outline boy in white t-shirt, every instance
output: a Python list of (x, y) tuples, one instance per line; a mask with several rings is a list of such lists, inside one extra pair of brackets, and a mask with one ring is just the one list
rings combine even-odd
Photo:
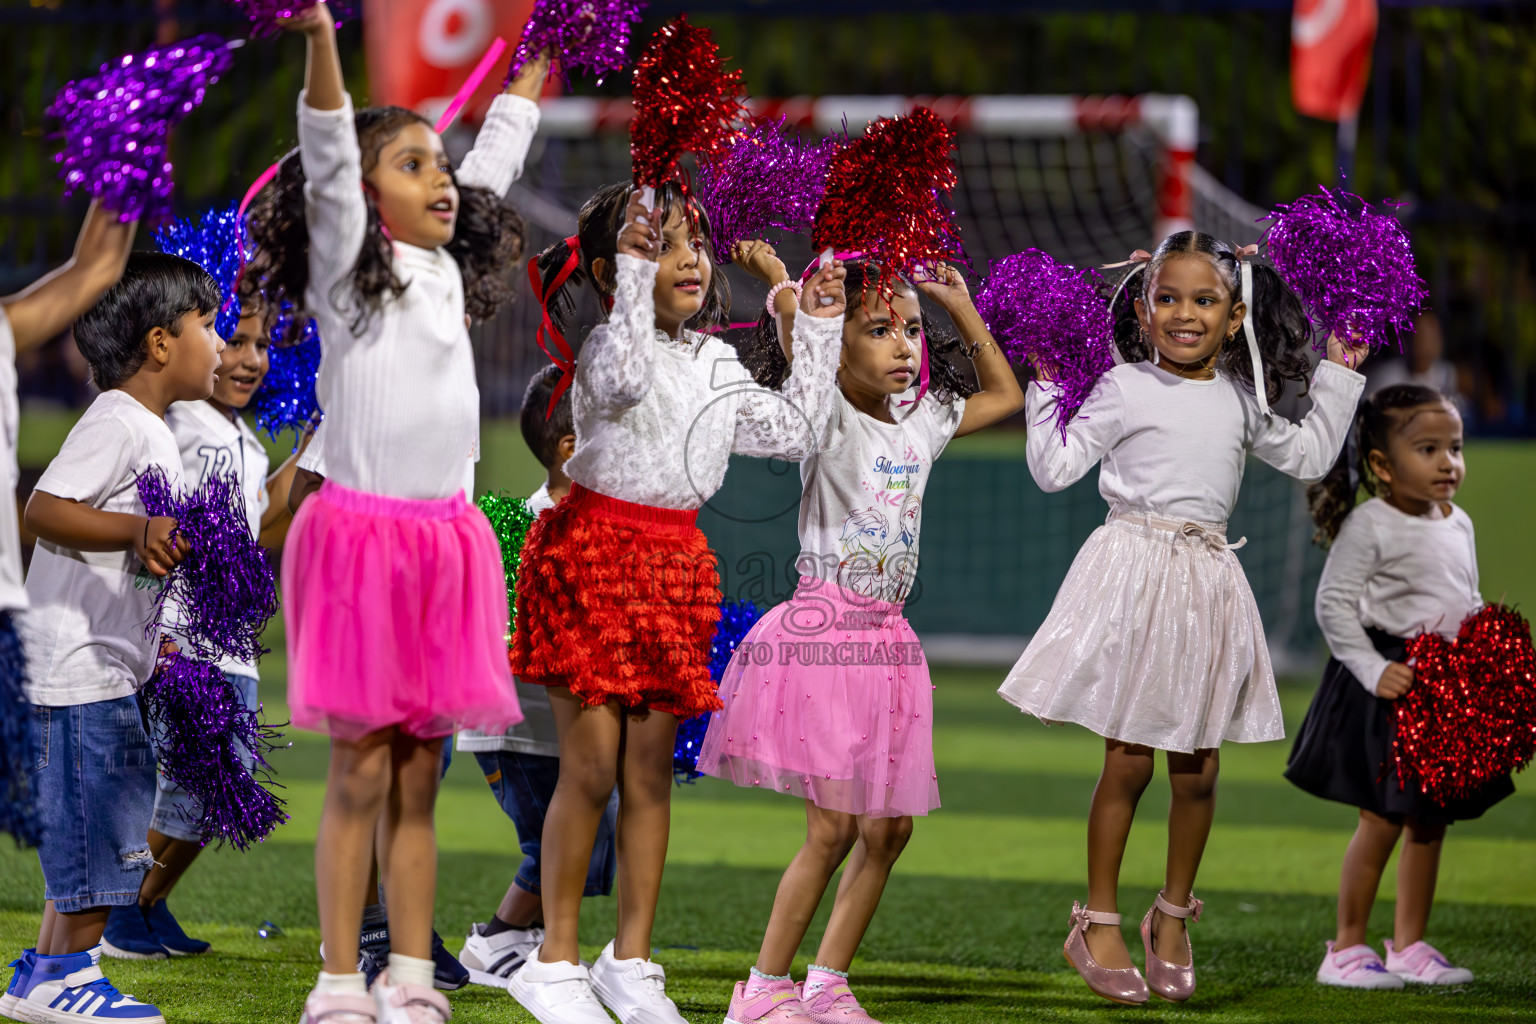
[[(13, 723), (2, 734), (14, 735), (17, 727), (24, 732), (31, 716), (24, 694), (25, 665), (12, 617), (28, 606), (23, 584), (17, 502), (19, 409), (16, 357), (58, 336), (120, 277), (131, 246), (137, 223), (121, 223), (116, 214), (93, 204), (88, 212), (70, 260), (21, 291), (0, 298), (0, 620), (0, 723)], [(28, 780), (34, 762), (29, 743), (10, 743), (0, 750), (0, 832), (10, 832), (22, 843), (35, 844), (40, 837), (40, 824)], [(7, 1012), (12, 993), (0, 998), (0, 1014)]]
[(157, 466), (176, 489), (182, 484), (180, 452), (163, 416), (173, 402), (205, 399), (212, 394), (223, 344), (212, 327), (221, 300), (215, 281), (197, 265), (175, 256), (137, 251), (130, 256), (121, 279), (75, 325), (75, 339), (101, 392), (68, 436), (26, 506), (25, 523), (39, 539), (25, 584), (31, 607), (19, 620), (26, 653), (33, 738), (39, 755), (32, 779), (44, 821), (39, 854), (45, 881), (45, 909), (35, 956), (21, 958), (9, 992), (11, 1016), (26, 1020), (164, 1023), (157, 1009), (118, 992), (100, 971), (100, 940), (112, 905), (134, 903), (152, 858), (146, 840), (155, 789), (153, 751), (134, 695), (153, 671), (156, 651), (152, 590), (187, 553), (186, 541), (174, 537), (175, 519), (146, 516), (136, 488), (140, 474)]
[[(167, 409), (165, 418), (179, 447), (184, 478), (189, 489), (202, 486), (211, 477), (234, 473), (240, 481), (251, 535), (272, 547), (280, 546), (289, 521), (288, 495), (299, 457), (291, 457), (270, 477), (267, 451), (241, 414), (260, 387), (269, 369), (270, 319), (258, 296), (246, 296), (230, 317), (236, 321), (226, 340), (213, 395), (205, 401), (177, 402)], [(197, 800), (160, 774), (148, 839), (154, 865), (145, 876), (136, 903), (113, 906), (102, 940), (105, 955), (126, 959), (156, 959), (207, 952), (209, 943), (186, 935), (166, 904), (171, 891), (202, 850), (202, 837), (195, 826), (203, 811)], [(251, 710), (259, 708), (257, 665), (228, 657), (218, 665)]]

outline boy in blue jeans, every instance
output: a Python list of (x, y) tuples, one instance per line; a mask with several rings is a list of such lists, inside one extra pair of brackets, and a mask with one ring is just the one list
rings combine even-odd
[(36, 951), (18, 961), (5, 1010), (12, 1019), (31, 1021), (132, 1021), (138, 1024), (164, 1024), (158, 1009), (118, 992), (100, 970), (100, 941), (111, 907), (135, 902), (152, 857), (146, 839), (156, 788), (153, 750), (134, 695), (153, 671), (157, 644), (152, 628), (154, 587), (187, 553), (186, 541), (173, 537), (175, 519), (146, 516), (136, 488), (139, 475), (157, 466), (175, 489), (182, 486), (181, 456), (164, 416), (171, 402), (206, 399), (213, 391), (222, 345), (212, 326), (221, 301), (215, 281), (198, 266), (176, 256), (141, 252), (130, 255), (121, 279), (75, 323), (76, 342), (102, 391), (68, 436), (26, 506), (25, 523), (39, 539), (25, 586), (32, 607), (20, 618), (20, 635), (26, 652), (36, 766), (30, 781), (44, 821), (39, 854), (45, 882), (45, 908)]
[[(505, 988), (510, 977), (543, 940), (540, 876), (540, 844), (544, 819), (560, 773), (557, 736), (546, 687), (517, 682), (517, 693), (526, 719), (500, 736), (464, 730), (457, 739), (458, 751), (473, 753), (500, 805), (516, 827), (524, 860), (490, 923), (473, 923), (459, 957), (474, 982)], [(576, 447), (570, 395), (567, 389), (551, 415), (545, 415), (561, 370), (549, 364), (531, 379), (523, 401), (521, 419), (522, 437), (547, 471), (546, 483), (528, 499), (529, 510), (537, 516), (568, 495), (571, 484), (562, 467)], [(599, 824), (585, 887), (586, 896), (610, 894), (615, 872), (615, 825), (618, 794), (614, 793)]]

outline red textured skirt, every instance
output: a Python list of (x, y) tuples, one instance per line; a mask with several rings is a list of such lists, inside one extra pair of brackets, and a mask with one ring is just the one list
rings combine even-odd
[(574, 483), (568, 497), (533, 521), (522, 549), (516, 596), (517, 613), (510, 658), (513, 673), (524, 682), (567, 687), (589, 707), (615, 701), (630, 709), (652, 709), (686, 718), (722, 707), (707, 667), (719, 617), (720, 590), (715, 554), (696, 525), (697, 512), (655, 508), (606, 497)]

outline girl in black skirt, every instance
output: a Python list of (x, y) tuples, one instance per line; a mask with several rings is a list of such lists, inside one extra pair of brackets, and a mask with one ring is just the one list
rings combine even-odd
[[(1430, 912), (1446, 826), (1476, 816), (1514, 791), (1507, 775), (1454, 805), (1439, 804), (1399, 779), (1392, 753), (1395, 725), (1393, 702), (1414, 686), (1414, 669), (1405, 662), (1408, 639), (1427, 631), (1454, 638), (1463, 620), (1481, 607), (1471, 518), (1451, 501), (1464, 476), (1461, 420), (1454, 406), (1432, 388), (1395, 384), (1364, 400), (1357, 415), (1355, 436), (1328, 477), (1308, 491), (1320, 542), (1332, 545), (1317, 593), (1316, 615), (1333, 654), (1295, 742), (1285, 775), (1310, 794), (1359, 807), (1359, 824), (1345, 855), (1340, 884), (1336, 933), (1316, 977), (1320, 983), (1354, 988), (1401, 988), (1405, 982), (1441, 985), (1471, 982), (1472, 972), (1455, 966), (1423, 939)], [(1405, 828), (1408, 836), (1399, 863), (1394, 936), (1385, 942), (1385, 963), (1366, 942), (1366, 927), (1384, 867)], [(1362, 484), (1373, 497), (1356, 506), (1357, 490)]]

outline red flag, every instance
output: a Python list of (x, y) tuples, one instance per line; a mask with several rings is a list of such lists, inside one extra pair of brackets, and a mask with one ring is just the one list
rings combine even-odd
[(1332, 121), (1351, 120), (1357, 116), (1366, 87), (1377, 22), (1377, 0), (1296, 0), (1292, 28), (1292, 88), (1294, 105), (1301, 114)]
[[(505, 38), (511, 51), (519, 39), (535, 0), (365, 0), (363, 23), (372, 105), (397, 105), (414, 109), (435, 121), (497, 36)], [(463, 111), (466, 121), (481, 120), (492, 98), (501, 91), (504, 68), (490, 74)]]

